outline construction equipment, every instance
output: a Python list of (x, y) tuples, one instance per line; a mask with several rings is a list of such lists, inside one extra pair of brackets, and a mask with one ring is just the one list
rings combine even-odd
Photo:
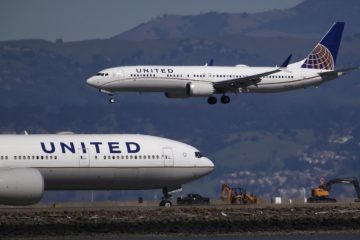
[(332, 185), (337, 184), (353, 184), (354, 187), (356, 192), (357, 196), (356, 202), (360, 202), (360, 189), (358, 179), (355, 177), (346, 177), (344, 178), (335, 178), (330, 180), (326, 182), (322, 179), (319, 186), (311, 190), (311, 194), (312, 196), (306, 201), (309, 203), (321, 203), (336, 202), (336, 199), (332, 198), (329, 197)]
[(252, 194), (247, 194), (245, 189), (243, 188), (238, 187), (236, 188), (232, 188), (226, 184), (223, 184), (221, 190), (221, 198), (223, 201), (227, 201), (228, 204), (258, 204), (259, 200), (258, 197)]

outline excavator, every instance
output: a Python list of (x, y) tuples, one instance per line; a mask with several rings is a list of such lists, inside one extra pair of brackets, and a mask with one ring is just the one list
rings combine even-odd
[(343, 178), (335, 178), (330, 180), (326, 182), (323, 178), (320, 181), (320, 185), (317, 187), (312, 189), (311, 191), (311, 195), (313, 195), (306, 201), (309, 203), (327, 203), (336, 202), (336, 199), (332, 198), (329, 197), (332, 185), (337, 184), (353, 184), (354, 187), (357, 195), (357, 199), (355, 199), (355, 202), (360, 202), (360, 191), (359, 182), (357, 178), (355, 177), (347, 177)]
[(258, 197), (252, 194), (247, 194), (245, 189), (243, 188), (238, 187), (236, 188), (232, 188), (226, 184), (223, 184), (221, 190), (221, 199), (229, 204), (256, 204), (260, 203)]

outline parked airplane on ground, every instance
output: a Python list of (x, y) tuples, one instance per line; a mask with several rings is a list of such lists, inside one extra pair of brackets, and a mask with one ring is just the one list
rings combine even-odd
[(162, 206), (171, 206), (169, 192), (180, 189), (181, 185), (208, 174), (213, 170), (214, 164), (194, 147), (180, 142), (158, 137), (142, 135), (97, 135), (56, 134), (52, 135), (0, 135), (0, 204), (17, 205), (27, 205), (36, 203), (41, 200), (44, 190), (112, 190), (151, 189), (162, 188), (164, 197), (160, 204)]
[(208, 97), (208, 104), (214, 104), (218, 101), (214, 94), (222, 94), (221, 102), (225, 104), (230, 103), (230, 98), (225, 94), (230, 93), (262, 93), (286, 91), (313, 86), (317, 86), (323, 83), (343, 75), (347, 72), (356, 68), (335, 69), (336, 60), (344, 26), (344, 22), (336, 22), (322, 39), (309, 54), (305, 59), (288, 65), (291, 55), (288, 58), (280, 67), (252, 67), (244, 65), (237, 65), (233, 67), (213, 66), (213, 60), (203, 66), (132, 66), (111, 68), (103, 70), (87, 80), (88, 84), (109, 95), (111, 103), (115, 102), (112, 92), (163, 92), (169, 98)]

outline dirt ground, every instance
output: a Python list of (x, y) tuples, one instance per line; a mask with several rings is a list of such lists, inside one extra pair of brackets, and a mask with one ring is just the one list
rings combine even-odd
[(75, 206), (50, 206), (27, 208), (0, 208), (0, 237), (45, 236), (92, 234), (214, 234), (249, 233), (276, 232), (315, 231), (360, 231), (360, 203), (347, 203), (345, 204), (322, 204), (243, 206), (216, 205), (212, 206), (175, 206), (168, 208), (152, 206), (118, 206), (109, 204), (101, 206), (88, 206), (79, 204)]

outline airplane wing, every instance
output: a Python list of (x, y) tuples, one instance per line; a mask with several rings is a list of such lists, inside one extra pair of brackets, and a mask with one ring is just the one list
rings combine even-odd
[(336, 77), (344, 75), (345, 73), (353, 70), (360, 69), (360, 67), (348, 67), (350, 68), (335, 69), (337, 70), (328, 71), (320, 73), (318, 74), (322, 77)]
[(244, 77), (231, 79), (224, 80), (216, 82), (213, 83), (215, 89), (228, 89), (233, 88), (246, 87), (251, 85), (255, 85), (255, 86), (261, 81), (261, 77), (262, 77), (276, 73), (281, 71), (280, 67), (279, 69), (278, 67), (277, 69), (270, 71)]
[(235, 88), (246, 87), (252, 85), (258, 86), (257, 85), (257, 83), (261, 82), (261, 77), (262, 77), (276, 73), (282, 71), (286, 68), (289, 63), (292, 56), (292, 54), (291, 53), (281, 66), (276, 68), (273, 70), (256, 74), (239, 78), (229, 79), (224, 80), (216, 82), (213, 83), (215, 89), (218, 89), (223, 90)]

